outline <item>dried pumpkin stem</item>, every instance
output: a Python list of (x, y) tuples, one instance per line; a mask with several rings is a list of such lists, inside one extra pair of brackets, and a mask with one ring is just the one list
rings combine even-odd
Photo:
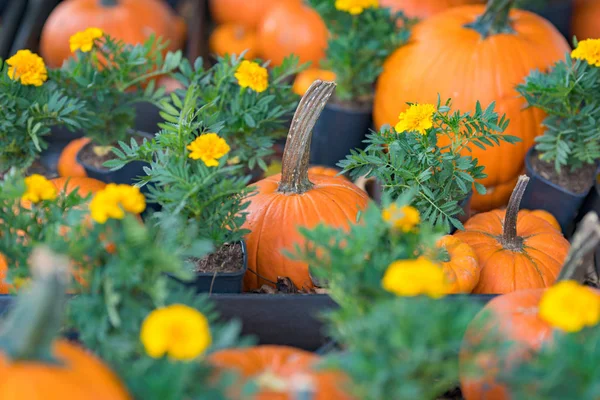
[(511, 25), (509, 16), (515, 0), (488, 0), (485, 12), (473, 22), (464, 26), (476, 30), (484, 39), (492, 35), (504, 33), (515, 33), (515, 31)]
[(600, 243), (600, 224), (596, 213), (590, 211), (584, 218), (578, 227), (574, 235), (569, 253), (562, 269), (557, 279), (559, 281), (573, 279), (581, 282), (584, 280), (586, 270), (582, 266), (585, 257), (594, 250)]
[(311, 85), (302, 98), (294, 115), (284, 151), (282, 162), (282, 173), (278, 191), (285, 194), (301, 194), (311, 189), (314, 185), (309, 181), (308, 173), (310, 150), (312, 131), (328, 100), (334, 92), (336, 84), (332, 82), (317, 80)]
[(522, 248), (522, 239), (517, 234), (517, 221), (520, 204), (530, 178), (525, 175), (521, 175), (518, 179), (517, 183), (512, 193), (506, 210), (503, 228), (503, 232), (501, 241), (504, 248), (515, 251), (520, 251)]

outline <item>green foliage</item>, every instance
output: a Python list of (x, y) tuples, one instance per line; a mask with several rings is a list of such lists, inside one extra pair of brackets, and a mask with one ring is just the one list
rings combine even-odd
[(373, 86), (382, 70), (383, 63), (392, 52), (407, 42), (410, 35), (410, 29), (415, 21), (409, 19), (402, 13), (393, 13), (387, 8), (368, 8), (358, 15), (352, 15), (347, 12), (336, 9), (334, 0), (310, 0), (309, 2), (319, 13), (327, 25), (330, 35), (325, 59), (322, 63), (324, 68), (336, 73), (336, 98), (342, 102), (348, 102), (371, 103), (373, 94)]
[(161, 52), (167, 46), (160, 40), (152, 36), (142, 44), (132, 46), (106, 35), (92, 47), (92, 51), (86, 53), (78, 52), (76, 56), (66, 61), (60, 69), (50, 71), (50, 76), (68, 95), (84, 100), (86, 104), (85, 114), (88, 120), (84, 127), (85, 135), (91, 138), (95, 144), (102, 146), (114, 145), (118, 140), (124, 140), (134, 125), (135, 113), (134, 106), (139, 103), (146, 102), (158, 105), (164, 96), (164, 88), (157, 88), (152, 80), (145, 88), (141, 86), (151, 79), (172, 72), (178, 67), (182, 57), (181, 52), (169, 53), (163, 58)]
[(8, 65), (0, 59), (0, 172), (5, 172), (12, 167), (23, 170), (27, 169), (47, 146), (44, 137), (50, 133), (50, 127), (58, 125), (65, 125), (70, 129), (80, 129), (82, 124), (85, 120), (82, 116), (83, 103), (77, 99), (68, 97), (60, 90), (54, 82), (49, 81), (38, 87), (22, 85), (19, 81), (12, 80), (8, 75)]
[[(437, 110), (433, 117), (433, 126), (423, 135), (418, 132), (398, 132), (387, 126), (382, 127), (381, 132), (368, 135), (366, 150), (353, 150), (349, 156), (338, 164), (345, 173), (349, 172), (352, 177), (369, 176), (375, 177), (382, 183), (384, 192), (395, 198), (410, 190), (417, 192), (411, 204), (419, 210), (423, 219), (438, 227), (449, 229), (451, 225), (459, 229), (463, 229), (462, 223), (456, 218), (463, 213), (460, 202), (466, 198), (474, 185), (478, 193), (485, 194), (485, 187), (475, 181), (486, 177), (483, 166), (479, 165), (478, 160), (464, 153), (470, 153), (472, 144), (484, 150), (488, 146), (499, 145), (502, 140), (511, 143), (518, 142), (518, 138), (502, 134), (508, 125), (505, 116), (499, 117), (494, 108), (494, 102), (483, 110), (478, 102), (474, 113), (451, 112), (451, 101), (447, 100), (442, 106), (438, 98)], [(447, 139), (445, 146), (440, 143), (442, 138)]]
[(585, 60), (574, 60), (568, 55), (565, 60), (557, 62), (548, 72), (532, 71), (526, 79), (524, 83), (517, 86), (517, 91), (523, 96), (530, 106), (538, 108), (544, 111), (548, 114), (542, 125), (546, 128), (543, 135), (535, 138), (536, 143), (535, 148), (539, 153), (542, 160), (553, 163), (556, 171), (560, 173), (561, 169), (566, 166), (572, 170), (578, 169), (586, 165), (593, 164), (600, 158), (600, 130), (597, 125), (600, 120), (600, 68), (589, 65)]
[[(204, 69), (202, 59), (197, 59), (193, 66), (186, 60), (181, 61), (180, 72), (174, 76), (187, 87), (194, 84), (202, 88), (197, 99), (197, 108), (204, 108), (209, 115), (217, 115), (222, 125), (219, 133), (232, 147), (231, 159), (235, 160), (251, 170), (257, 166), (264, 170), (268, 169), (264, 159), (273, 153), (272, 148), (275, 140), (285, 137), (287, 130), (287, 122), (298, 104), (298, 96), (292, 92), (290, 81), (293, 76), (304, 69), (307, 65), (298, 65), (298, 58), (294, 56), (287, 57), (281, 65), (273, 68), (269, 72), (269, 86), (264, 92), (258, 93), (247, 88), (241, 88), (234, 76), (243, 59), (243, 54), (239, 56), (232, 55), (217, 59), (217, 63), (208, 69)], [(162, 102), (163, 118), (170, 123), (177, 123), (177, 119), (168, 103)], [(170, 105), (177, 106), (174, 100)]]

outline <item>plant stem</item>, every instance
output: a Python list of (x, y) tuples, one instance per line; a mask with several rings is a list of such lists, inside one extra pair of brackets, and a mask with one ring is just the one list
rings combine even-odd
[(103, 7), (113, 7), (118, 5), (120, 1), (116, 0), (100, 0), (100, 5)]
[(529, 177), (525, 175), (519, 176), (518, 181), (511, 195), (506, 211), (501, 242), (504, 248), (515, 251), (520, 251), (522, 248), (522, 239), (517, 236), (517, 218), (521, 201), (529, 181)]
[(465, 25), (466, 28), (470, 28), (476, 30), (484, 39), (489, 36), (504, 33), (515, 33), (515, 31), (511, 25), (509, 15), (514, 4), (515, 0), (488, 0), (485, 12), (473, 22)]
[(584, 218), (578, 227), (573, 237), (572, 244), (562, 269), (556, 281), (568, 280), (571, 279), (580, 281), (584, 281), (585, 270), (581, 268), (584, 257), (596, 248), (600, 243), (600, 225), (597, 214), (593, 212), (589, 212)]
[(286, 194), (301, 194), (311, 189), (313, 185), (308, 178), (308, 172), (311, 138), (313, 129), (328, 100), (334, 92), (336, 86), (335, 82), (325, 82), (317, 79), (311, 86), (303, 96), (294, 115), (284, 151), (282, 162), (282, 171), (281, 180), (277, 191)]

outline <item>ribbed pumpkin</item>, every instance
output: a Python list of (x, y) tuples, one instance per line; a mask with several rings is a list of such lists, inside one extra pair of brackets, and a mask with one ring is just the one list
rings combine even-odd
[(466, 222), (464, 231), (456, 231), (455, 236), (472, 247), (478, 258), (481, 270), (479, 282), (472, 292), (479, 294), (500, 294), (519, 290), (548, 287), (554, 283), (562, 267), (570, 247), (569, 242), (547, 221), (530, 212), (519, 212), (519, 205), (529, 179), (526, 175), (519, 178), (506, 210), (496, 210), (476, 215)]
[(473, 109), (477, 101), (487, 105), (495, 100), (498, 114), (506, 114), (511, 123), (505, 133), (520, 137), (523, 141), (514, 145), (506, 143), (483, 151), (473, 145), (473, 154), (485, 168), (488, 177), (480, 182), (489, 189), (486, 195), (473, 194), (472, 206), (475, 210), (484, 211), (505, 205), (518, 176), (523, 170), (525, 154), (532, 145), (534, 137), (544, 132), (541, 123), (544, 117), (542, 112), (533, 108), (524, 109), (526, 103), (515, 91), (515, 85), (523, 81), (532, 69), (545, 69), (564, 56), (570, 50), (566, 41), (549, 22), (532, 13), (520, 10), (509, 11), (514, 0), (489, 0), (487, 7), (480, 5), (470, 5), (452, 8), (419, 23), (412, 32), (410, 42), (393, 53), (385, 63), (383, 72), (378, 80), (374, 105), (374, 119), (377, 126), (396, 123), (400, 112), (407, 108), (407, 102), (428, 103), (436, 104), (439, 92), (442, 99), (452, 98), (454, 107), (463, 110)]
[(45, 24), (41, 35), (40, 48), (41, 53), (47, 65), (51, 67), (60, 67), (64, 61), (71, 56), (69, 39), (74, 33), (84, 30), (89, 27), (98, 27), (113, 37), (130, 44), (142, 43), (152, 34), (169, 41), (169, 49), (173, 50), (181, 48), (185, 39), (186, 31), (185, 23), (181, 17), (176, 16), (164, 0), (64, 0), (51, 13)]
[(262, 180), (254, 184), (256, 194), (250, 197), (247, 218), (244, 228), (251, 230), (246, 238), (248, 257), (248, 269), (244, 281), (246, 290), (258, 288), (263, 284), (274, 284), (279, 276), (290, 278), (297, 287), (313, 287), (307, 264), (299, 261), (292, 261), (282, 254), (283, 250), (294, 251), (294, 244), (303, 245), (304, 240), (298, 231), (299, 227), (311, 228), (320, 223), (328, 224), (338, 227), (347, 227), (356, 220), (357, 213), (368, 205), (368, 195), (344, 178), (308, 173), (308, 164), (312, 129), (325, 105), (335, 88), (335, 83), (331, 82), (316, 81), (302, 98), (294, 117), (287, 140), (282, 161), (282, 173)]
[(554, 227), (555, 227), (560, 233), (561, 229), (560, 225), (556, 219), (552, 214), (547, 211), (543, 210), (521, 210), (521, 214), (522, 212), (524, 214), (528, 212), (535, 216), (544, 220)]
[(454, 236), (446, 235), (438, 241), (437, 246), (445, 250), (447, 257), (442, 264), (443, 269), (451, 285), (447, 293), (471, 293), (479, 281), (480, 273), (479, 263), (476, 255), (474, 251), (470, 246)]
[(209, 5), (212, 19), (220, 24), (224, 24), (233, 23), (251, 29), (256, 29), (264, 16), (271, 8), (284, 2), (294, 2), (298, 3), (303, 0), (250, 0), (210, 0)]
[(324, 56), (327, 47), (328, 31), (323, 20), (315, 10), (301, 2), (285, 2), (269, 10), (265, 15), (258, 28), (258, 41), (260, 45), (259, 53), (266, 59), (271, 61), (273, 65), (280, 65), (285, 57), (294, 54), (298, 56), (301, 63), (312, 62), (312, 67), (317, 67)]
[(338, 176), (347, 179), (344, 175), (339, 175), (340, 171), (340, 170), (337, 169), (332, 167), (322, 166), (311, 166), (308, 170), (309, 175), (310, 174), (323, 175), (334, 177)]
[[(257, 384), (259, 392), (253, 396), (254, 400), (290, 400), (302, 398), (299, 393), (302, 389), (297, 387), (299, 382), (309, 379), (315, 396), (307, 397), (316, 400), (341, 400), (350, 399), (343, 389), (346, 380), (344, 374), (333, 371), (318, 371), (314, 369), (316, 364), (320, 361), (320, 357), (312, 353), (286, 346), (265, 345), (241, 349), (230, 349), (218, 351), (209, 357), (209, 362), (215, 366), (217, 370), (234, 371), (240, 374), (242, 378), (251, 379)], [(237, 394), (233, 394), (232, 398), (239, 398)]]
[(424, 19), (446, 10), (450, 8), (467, 4), (473, 4), (482, 3), (482, 0), (380, 0), (380, 7), (387, 7), (395, 11), (403, 11), (408, 17)]
[(64, 148), (58, 160), (57, 169), (59, 176), (64, 177), (86, 177), (87, 175), (84, 167), (79, 164), (76, 159), (77, 153), (91, 141), (89, 138), (83, 137), (84, 138), (79, 138), (72, 141)]
[(309, 68), (303, 71), (302, 71), (296, 75), (293, 86), (292, 91), (302, 97), (306, 91), (315, 80), (331, 81), (335, 81), (336, 77), (335, 73), (331, 71), (317, 68)]
[(211, 34), (209, 38), (209, 46), (211, 52), (219, 56), (223, 56), (226, 54), (231, 54), (240, 55), (243, 51), (247, 51), (244, 58), (249, 59), (253, 59), (257, 57), (257, 49), (258, 45), (255, 31), (241, 25), (233, 24), (224, 24), (216, 27)]
[(580, 41), (586, 39), (596, 39), (600, 38), (600, 3), (596, 0), (575, 0), (574, 4), (572, 22), (572, 34)]

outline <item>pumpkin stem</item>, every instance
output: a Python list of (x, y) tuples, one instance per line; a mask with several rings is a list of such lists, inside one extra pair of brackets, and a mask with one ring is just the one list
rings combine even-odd
[(118, 5), (119, 1), (117, 0), (100, 0), (100, 5), (103, 7), (113, 7)]
[(509, 15), (514, 4), (515, 0), (488, 0), (485, 12), (473, 22), (465, 25), (466, 28), (470, 28), (476, 30), (484, 39), (489, 36), (504, 33), (515, 33), (515, 31), (511, 25)]
[(52, 344), (61, 327), (69, 275), (68, 270), (68, 261), (65, 257), (56, 255), (46, 248), (36, 248), (31, 257), (31, 268), (33, 276), (33, 281), (28, 289), (17, 296), (15, 305), (6, 319), (0, 333), (0, 347), (9, 360), (33, 360), (49, 362), (57, 362), (52, 356)]
[(277, 191), (286, 194), (301, 194), (311, 189), (314, 185), (309, 181), (308, 173), (310, 150), (310, 146), (313, 128), (316, 123), (328, 100), (334, 92), (336, 86), (335, 82), (316, 80), (305, 93), (300, 102), (294, 115), (287, 139), (282, 161), (282, 169), (281, 180)]
[(522, 250), (522, 239), (517, 234), (517, 218), (521, 201), (529, 181), (529, 177), (525, 175), (521, 175), (518, 179), (517, 183), (512, 193), (506, 210), (503, 228), (503, 232), (501, 242), (504, 248), (509, 250), (518, 251)]
[(584, 264), (584, 258), (600, 244), (600, 224), (598, 219), (598, 215), (594, 212), (589, 212), (579, 225), (573, 237), (571, 247), (557, 280), (558, 281), (573, 279), (582, 282), (584, 279), (586, 270), (580, 267)]

